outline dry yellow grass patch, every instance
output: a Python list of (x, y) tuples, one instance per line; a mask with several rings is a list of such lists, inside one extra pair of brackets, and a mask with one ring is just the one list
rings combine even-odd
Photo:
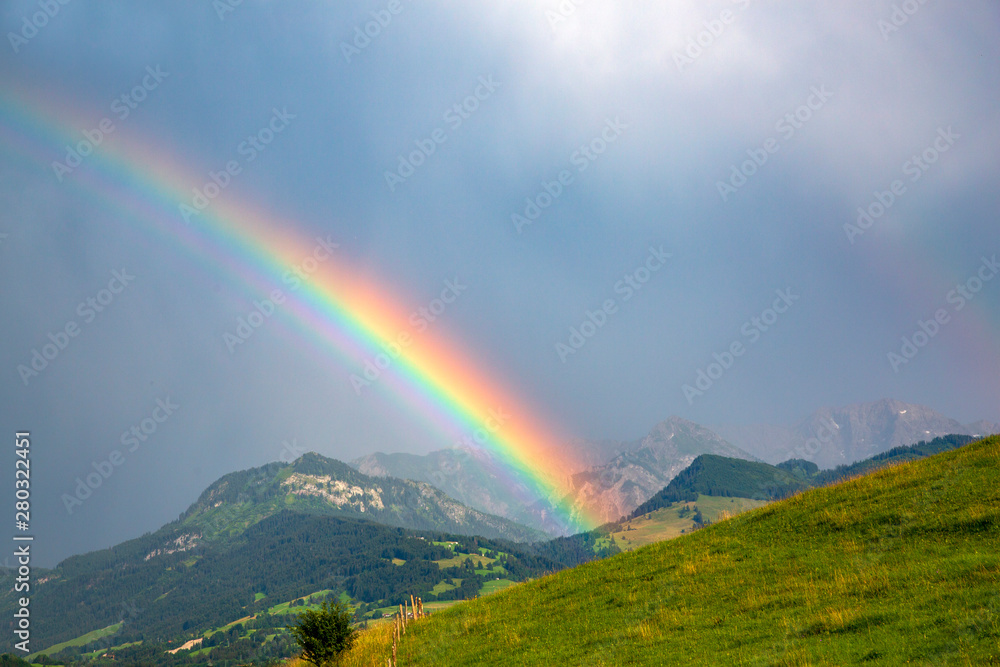
[[(342, 655), (337, 663), (338, 667), (385, 667), (386, 659), (391, 656), (393, 626), (392, 622), (381, 622), (375, 625), (370, 625), (368, 629), (359, 632), (352, 648), (346, 653)], [(285, 663), (283, 667), (314, 667), (312, 664), (300, 658), (293, 658)]]

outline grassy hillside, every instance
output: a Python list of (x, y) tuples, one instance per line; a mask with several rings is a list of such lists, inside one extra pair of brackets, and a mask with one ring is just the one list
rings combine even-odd
[(749, 498), (768, 500), (783, 498), (810, 487), (811, 483), (777, 467), (764, 463), (713, 455), (701, 455), (692, 462), (690, 466), (677, 475), (670, 483), (632, 513), (632, 517), (643, 515), (678, 502), (695, 501), (698, 495)]
[(695, 519), (700, 513), (703, 522), (713, 523), (723, 518), (765, 505), (769, 501), (744, 498), (719, 497), (698, 495), (695, 501), (675, 503), (651, 512), (614, 525), (610, 532), (610, 536), (621, 551), (632, 551), (638, 548), (690, 533), (700, 527), (695, 523)]
[[(427, 531), (410, 531), (365, 521), (284, 511), (261, 520), (235, 538), (199, 544), (184, 550), (159, 549), (149, 559), (133, 554), (151, 553), (150, 535), (137, 540), (141, 549), (129, 543), (74, 559), (49, 574), (49, 580), (38, 586), (31, 602), (44, 612), (32, 633), (33, 647), (46, 647), (48, 655), (75, 646), (74, 655), (101, 648), (142, 641), (142, 646), (118, 652), (123, 658), (147, 660), (157, 644), (173, 643), (172, 648), (239, 619), (254, 618), (255, 641), (288, 625), (284, 615), (305, 609), (287, 604), (302, 597), (337, 592), (361, 607), (359, 617), (380, 617), (379, 608), (399, 604), (414, 594), (433, 602), (477, 596), (485, 584), (495, 587), (498, 579), (521, 581), (563, 568), (563, 563), (540, 556), (524, 545)], [(0, 609), (12, 604), (13, 592), (0, 592)], [(184, 655), (160, 659), (159, 664), (184, 662)], [(236, 633), (225, 640), (234, 645), (248, 633)], [(104, 567), (82, 568), (81, 559)], [(178, 539), (163, 539), (162, 543), (174, 545)], [(216, 643), (206, 636), (205, 648)], [(259, 646), (248, 645), (246, 654)]]
[(935, 438), (929, 442), (923, 441), (913, 445), (897, 447), (859, 462), (848, 465), (842, 465), (830, 470), (818, 471), (811, 476), (809, 481), (818, 486), (865, 474), (887, 465), (902, 463), (920, 459), (964, 446), (977, 439), (970, 436), (956, 434)]
[(994, 437), (931, 458), (893, 467), (838, 485), (808, 491), (684, 536), (523, 584), (442, 612), (410, 629), (403, 643), (400, 664), (580, 665), (657, 664), (807, 665), (828, 664), (1000, 664), (1000, 438)]

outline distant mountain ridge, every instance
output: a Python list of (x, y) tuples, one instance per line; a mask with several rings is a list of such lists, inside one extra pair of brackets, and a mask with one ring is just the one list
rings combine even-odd
[(821, 468), (832, 468), (862, 460), (896, 447), (951, 434), (986, 436), (1000, 432), (1000, 424), (984, 421), (964, 425), (927, 407), (889, 399), (884, 399), (869, 403), (859, 403), (837, 408), (821, 408), (793, 427), (760, 424), (739, 426), (730, 425), (714, 426), (713, 429), (741, 448), (770, 463), (775, 463), (791, 458), (803, 458), (814, 462)]
[(985, 420), (980, 420), (964, 426), (970, 432), (967, 434), (975, 437), (987, 437), (993, 434), (1000, 434), (1000, 423), (992, 422)]
[(360, 472), (373, 477), (395, 477), (429, 484), (467, 505), (481, 511), (506, 518), (550, 535), (564, 535), (566, 527), (552, 511), (549, 505), (532, 495), (528, 488), (512, 477), (509, 472), (486, 452), (462, 448), (435, 451), (423, 456), (403, 453), (384, 454), (380, 452), (356, 459), (350, 463)]
[(668, 485), (633, 511), (628, 518), (633, 518), (679, 502), (697, 501), (699, 495), (747, 498), (757, 500), (775, 500), (784, 498), (794, 493), (813, 487), (809, 482), (777, 467), (762, 462), (728, 458), (715, 455), (701, 455), (694, 460), (692, 464), (671, 480)]
[[(709, 453), (732, 457), (752, 459), (750, 454), (733, 446), (705, 427), (677, 417), (672, 417), (653, 428), (643, 439), (635, 442), (609, 441), (594, 444), (594, 450), (589, 452), (589, 460), (594, 461), (602, 454), (611, 457), (586, 469), (566, 471), (572, 490), (569, 505), (580, 507), (586, 506), (603, 521), (615, 520), (629, 513), (659, 490), (699, 455)], [(378, 453), (356, 459), (350, 463), (364, 473), (375, 476), (388, 475), (422, 481), (437, 487), (471, 507), (505, 517), (552, 535), (564, 535), (565, 529), (546, 500), (536, 498), (487, 452), (467, 449), (447, 449), (424, 455)], [(582, 447), (588, 443), (575, 443)]]
[[(951, 434), (984, 436), (1000, 432), (1000, 425), (983, 420), (966, 426), (929, 408), (888, 399), (838, 408), (821, 408), (794, 427), (775, 425), (722, 426), (709, 428), (675, 416), (657, 424), (642, 440), (556, 443), (564, 448), (580, 450), (572, 458), (590, 467), (565, 471), (572, 493), (566, 500), (571, 506), (587, 506), (604, 521), (613, 521), (628, 515), (658, 492), (702, 453), (775, 463), (794, 458), (807, 460), (826, 470), (857, 462), (898, 447)], [(537, 499), (485, 450), (447, 449), (424, 455), (375, 453), (352, 461), (351, 465), (372, 476), (393, 476), (429, 483), (472, 508), (504, 517), (551, 535), (565, 535), (565, 528), (546, 499)]]
[(769, 501), (782, 499), (799, 491), (840, 482), (888, 466), (917, 460), (963, 447), (974, 441), (975, 437), (963, 435), (948, 435), (906, 446), (900, 446), (855, 463), (821, 471), (816, 464), (803, 459), (789, 459), (776, 466), (758, 461), (749, 461), (712, 455), (701, 455), (687, 468), (671, 480), (669, 484), (633, 512), (629, 518), (652, 512), (674, 503), (696, 501), (699, 495), (743, 498)]
[(266, 517), (285, 509), (308, 513), (370, 520), (392, 526), (421, 530), (430, 529), (453, 533), (528, 542), (547, 538), (545, 534), (503, 518), (468, 507), (427, 483), (389, 477), (370, 477), (341, 462), (308, 452), (291, 464), (273, 463), (253, 469), (227, 474), (208, 487), (199, 498), (180, 518), (180, 525), (197, 530), (206, 537), (242, 531)]
[(666, 485), (679, 473), (690, 465), (701, 454), (713, 454), (733, 458), (752, 460), (751, 454), (731, 444), (709, 429), (679, 417), (672, 417), (653, 428), (635, 449), (620, 454), (607, 463), (573, 476), (574, 500), (596, 512), (606, 521), (613, 521), (628, 515)]

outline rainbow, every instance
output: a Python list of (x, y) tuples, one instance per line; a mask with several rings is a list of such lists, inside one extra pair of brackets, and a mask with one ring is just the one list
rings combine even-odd
[[(181, 204), (191, 206), (194, 188), (203, 189), (208, 177), (181, 166), (166, 152), (132, 140), (118, 127), (69, 174), (63, 174), (63, 182), (83, 196), (126, 214), (143, 232), (191, 256), (215, 275), (222, 272), (229, 280), (263, 300), (282, 284), (282, 277), (313, 254), (318, 241), (301, 231), (303, 226), (233, 200), (223, 191), (187, 223), (181, 213)], [(598, 512), (574, 504), (566, 471), (579, 469), (560, 436), (530, 413), (513, 394), (475, 364), (470, 355), (440, 332), (425, 331), (400, 350), (383, 374), (382, 383), (420, 415), (444, 428), (476, 435), (476, 441), (510, 474), (510, 480), (553, 505), (553, 518), (569, 531), (588, 529), (600, 523)], [(286, 299), (278, 309), (284, 322), (321, 351), (355, 363), (360, 355), (378, 356), (402, 333), (409, 329), (408, 312), (393, 297), (391, 291), (351, 265), (340, 253), (321, 263), (297, 290), (282, 290)], [(54, 115), (49, 109), (69, 109), (64, 101), (46, 100), (36, 93), (0, 91), (0, 152), (27, 160), (56, 178), (52, 163), (65, 161), (67, 145), (75, 146), (84, 138), (79, 129), (94, 126), (66, 114)]]

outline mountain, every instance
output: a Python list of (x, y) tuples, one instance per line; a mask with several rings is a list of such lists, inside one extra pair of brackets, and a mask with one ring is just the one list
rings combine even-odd
[[(568, 502), (591, 504), (603, 521), (614, 521), (630, 513), (660, 490), (702, 453), (775, 463), (796, 457), (829, 469), (859, 461), (896, 447), (949, 434), (977, 434), (1000, 433), (1000, 425), (986, 421), (964, 426), (928, 408), (886, 399), (878, 402), (818, 410), (794, 427), (771, 425), (725, 426), (708, 428), (674, 416), (653, 428), (641, 441), (568, 442), (564, 446), (577, 452), (570, 459), (590, 466), (566, 472), (573, 490)], [(467, 448), (441, 450), (425, 455), (375, 453), (351, 462), (360, 472), (373, 476), (391, 476), (416, 480), (432, 485), (461, 502), (483, 512), (498, 515), (554, 536), (566, 534), (566, 529), (546, 499), (538, 499), (485, 451)]]
[[(375, 453), (351, 461), (350, 465), (365, 474), (376, 477), (395, 477), (428, 483), (468, 506), (492, 514), (501, 516), (552, 536), (565, 536), (568, 528), (546, 499), (540, 499), (524, 484), (512, 476), (508, 467), (500, 463), (486, 450), (466, 447), (457, 447), (418, 455), (403, 453)], [(577, 467), (562, 471), (568, 476), (602, 465), (625, 452), (637, 449), (641, 443), (612, 440), (590, 441), (577, 440), (561, 445), (566, 453), (565, 461), (576, 463)]]
[(699, 496), (732, 497), (767, 501), (781, 499), (803, 490), (832, 484), (875, 471), (886, 466), (914, 461), (965, 446), (974, 440), (973, 436), (949, 435), (907, 446), (897, 447), (859, 462), (829, 470), (820, 470), (816, 464), (804, 459), (791, 459), (774, 466), (766, 463), (708, 455), (700, 456), (665, 487), (633, 512), (629, 518), (652, 512), (672, 504), (697, 501)]
[(429, 484), (410, 480), (368, 476), (339, 461), (309, 452), (290, 464), (275, 463), (226, 475), (207, 488), (200, 497), (180, 518), (180, 526), (206, 537), (240, 532), (264, 518), (285, 509), (309, 513), (366, 519), (387, 525), (415, 529), (430, 529), (462, 534), (529, 542), (548, 538), (544, 534), (500, 517), (469, 508)]
[(671, 480), (669, 484), (633, 511), (631, 517), (639, 516), (678, 502), (698, 501), (698, 495), (768, 500), (780, 499), (813, 486), (809, 482), (783, 469), (761, 462), (729, 458), (713, 455), (701, 455), (694, 460), (691, 465)]
[[(1000, 438), (994, 437), (923, 460), (895, 466), (828, 488), (811, 490), (714, 524), (693, 533), (513, 587), (502, 594), (444, 610), (401, 642), (399, 662), (408, 665), (473, 664), (522, 665), (585, 664), (713, 665), (996, 664), (1000, 657), (1000, 601), (997, 597), (1000, 527)], [(356, 664), (383, 664), (385, 655), (358, 655)]]
[[(475, 597), (484, 583), (500, 575), (514, 582), (563, 568), (562, 563), (540, 556), (514, 543), (428, 531), (411, 531), (366, 521), (283, 510), (258, 521), (236, 535), (203, 540), (177, 523), (105, 550), (70, 558), (40, 577), (32, 592), (32, 648), (39, 649), (109, 627), (114, 639), (103, 647), (142, 641), (148, 645), (181, 644), (241, 619), (254, 619), (254, 627), (272, 635), (292, 621), (287, 603), (311, 594), (342, 596), (378, 608), (401, 603), (413, 594), (429, 601)], [(6, 591), (0, 598), (0, 608), (7, 618), (13, 618), (14, 594)], [(129, 665), (138, 657), (117, 656)], [(476, 554), (473, 562), (464, 554)]]
[(360, 472), (373, 477), (393, 477), (413, 480), (431, 485), (472, 508), (495, 515), (501, 516), (549, 535), (565, 535), (566, 528), (549, 509), (546, 503), (539, 503), (538, 498), (532, 495), (528, 488), (510, 475), (509, 471), (485, 451), (462, 447), (431, 452), (424, 456), (401, 453), (388, 454), (377, 453), (354, 460), (350, 464)]
[(967, 434), (977, 437), (984, 437), (995, 434), (1000, 434), (1000, 423), (997, 423), (984, 420), (979, 420), (979, 421), (966, 425), (965, 428)]
[[(794, 427), (772, 424), (751, 424), (745, 425), (724, 424), (720, 425), (712, 425), (711, 429), (727, 440), (759, 459), (774, 463), (795, 456), (806, 456), (805, 450), (796, 433)], [(802, 452), (796, 452), (796, 447), (801, 448)]]
[(927, 407), (888, 399), (870, 403), (861, 403), (838, 408), (821, 408), (792, 428), (773, 425), (717, 426), (713, 428), (736, 445), (763, 460), (774, 463), (791, 458), (799, 458), (813, 461), (821, 468), (830, 468), (855, 462), (896, 447), (949, 434), (984, 435), (1000, 432), (1000, 425), (984, 422), (966, 426)]
[[(288, 624), (286, 603), (314, 593), (343, 595), (374, 607), (395, 605), (416, 594), (430, 601), (476, 597), (487, 580), (519, 581), (616, 551), (612, 548), (595, 546), (595, 537), (586, 535), (533, 546), (512, 541), (531, 539), (540, 534), (507, 520), (472, 510), (423, 482), (366, 476), (343, 463), (310, 452), (290, 464), (274, 463), (224, 476), (207, 488), (193, 505), (176, 520), (153, 532), (104, 550), (68, 558), (52, 570), (36, 569), (32, 592), (32, 648), (41, 648), (100, 630), (114, 640), (101, 647), (140, 641), (153, 644), (204, 637), (207, 631), (252, 616), (262, 639)], [(12, 585), (0, 587), (0, 613), (12, 620), (17, 596)], [(128, 653), (129, 659), (146, 664), (145, 658)]]
[[(708, 429), (677, 417), (672, 417), (653, 428), (647, 436), (638, 442), (606, 441), (595, 443), (572, 443), (566, 447), (580, 447), (587, 455), (570, 459), (588, 461), (593, 465), (579, 470), (566, 470), (573, 491), (569, 502), (598, 508), (597, 512), (604, 521), (613, 521), (629, 513), (663, 487), (700, 454), (710, 453), (739, 458), (753, 459), (751, 455), (733, 446)], [(538, 499), (485, 451), (459, 448), (438, 451), (423, 455), (376, 453), (351, 462), (362, 473), (374, 476), (391, 476), (417, 480), (433, 485), (471, 507), (507, 518), (552, 535), (564, 535), (566, 531), (546, 499)]]
[(686, 468), (701, 454), (714, 454), (731, 458), (754, 459), (752, 455), (734, 446), (709, 429), (678, 417), (672, 417), (653, 428), (634, 449), (622, 453), (603, 465), (575, 474), (572, 478), (574, 502), (596, 508), (604, 521), (614, 521), (629, 514), (669, 483), (676, 475)]
[(914, 461), (965, 446), (979, 438), (967, 435), (949, 435), (936, 438), (930, 441), (922, 441), (913, 445), (896, 447), (861, 461), (827, 470), (818, 470), (814, 463), (801, 460), (792, 460), (781, 463), (779, 467), (807, 480), (813, 485), (820, 486), (835, 483), (871, 472), (887, 466)]

